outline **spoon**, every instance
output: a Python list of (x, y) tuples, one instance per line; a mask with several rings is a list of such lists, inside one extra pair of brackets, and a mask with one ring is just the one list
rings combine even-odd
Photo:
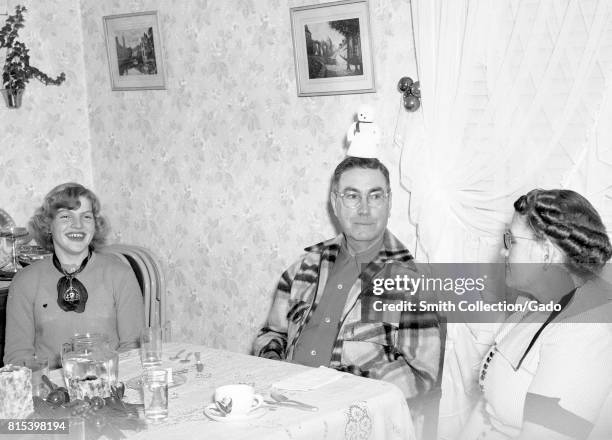
[(185, 359), (182, 359), (178, 362), (185, 363), (189, 362), (189, 359), (192, 354), (192, 352), (190, 352), (186, 355)]
[(318, 407), (306, 404), (302, 402), (291, 399), (286, 396), (272, 390), (270, 393), (271, 398), (275, 400), (276, 402), (293, 406), (301, 408), (312, 411), (318, 411)]

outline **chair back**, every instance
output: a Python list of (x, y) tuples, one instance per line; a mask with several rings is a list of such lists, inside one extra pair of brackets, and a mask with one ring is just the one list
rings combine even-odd
[(439, 314), (440, 348), (440, 352), (438, 374), (434, 387), (428, 394), (423, 403), (423, 420), (420, 434), (416, 437), (425, 440), (434, 440), (438, 438), (439, 411), (442, 394), (442, 383), (447, 335), (447, 319)]
[(165, 322), (165, 280), (159, 264), (152, 252), (145, 248), (133, 245), (115, 244), (99, 248), (99, 252), (118, 256), (123, 261), (132, 267), (141, 288), (143, 295), (145, 310), (145, 322), (147, 326), (163, 326)]

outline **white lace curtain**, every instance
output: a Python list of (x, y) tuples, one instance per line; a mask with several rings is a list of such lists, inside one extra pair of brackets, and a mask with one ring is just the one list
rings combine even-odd
[[(513, 200), (532, 188), (567, 187), (584, 194), (598, 209), (610, 230), (612, 223), (612, 100), (610, 93), (612, 74), (612, 0), (411, 0), (418, 73), (421, 84), (422, 108), (416, 113), (402, 112), (395, 141), (402, 146), (401, 183), (411, 194), (410, 218), (418, 233), (417, 260), (433, 262), (490, 262), (498, 259), (503, 225), (511, 219)], [(439, 434), (441, 438), (452, 439), (468, 415), (477, 391), (476, 377), (478, 366), (495, 330), (494, 326), (449, 324), (445, 358)]]
[(395, 140), (403, 145), (401, 165), (402, 184), (412, 195), (410, 219), (419, 228), (419, 259), (435, 262), (494, 261), (500, 246), (500, 233), (512, 212), (512, 202), (521, 194), (535, 187), (567, 187), (579, 191), (592, 201), (603, 215), (608, 225), (612, 225), (612, 203), (609, 177), (612, 166), (610, 81), (612, 74), (612, 2), (603, 0), (412, 0), (418, 70), (422, 94), (422, 107), (416, 114), (402, 113), (404, 131)]

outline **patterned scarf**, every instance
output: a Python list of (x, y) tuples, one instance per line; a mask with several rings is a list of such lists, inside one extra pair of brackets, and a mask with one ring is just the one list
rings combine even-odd
[(80, 266), (76, 271), (69, 273), (62, 267), (55, 253), (53, 255), (53, 264), (57, 270), (64, 275), (58, 280), (57, 287), (58, 296), (57, 301), (59, 307), (65, 311), (72, 311), (83, 314), (88, 297), (88, 293), (85, 287), (76, 277), (86, 266), (91, 256), (91, 250), (88, 255), (83, 261)]

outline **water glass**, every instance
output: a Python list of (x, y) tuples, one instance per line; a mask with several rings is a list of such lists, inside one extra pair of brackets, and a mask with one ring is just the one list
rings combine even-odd
[(50, 391), (47, 385), (43, 383), (42, 376), (45, 375), (49, 376), (49, 362), (47, 357), (34, 355), (22, 361), (25, 367), (31, 370), (32, 374), (31, 383), (32, 381), (32, 392), (33, 396), (37, 396), (45, 399)]
[(166, 369), (156, 368), (149, 368), (144, 371), (143, 376), (143, 385), (144, 409), (146, 421), (157, 422), (168, 418), (168, 375)]
[(142, 366), (145, 368), (160, 366), (162, 362), (162, 332), (160, 327), (149, 327), (142, 330), (140, 340), (140, 351)]

